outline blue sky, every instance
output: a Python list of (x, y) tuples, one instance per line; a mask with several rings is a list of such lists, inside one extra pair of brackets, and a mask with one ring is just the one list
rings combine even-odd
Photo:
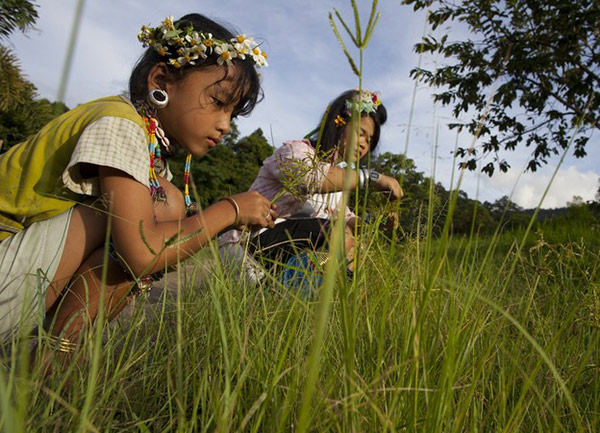
[[(238, 120), (242, 135), (249, 134), (260, 126), (271, 143), (278, 147), (282, 141), (301, 137), (315, 127), (328, 102), (344, 90), (357, 87), (357, 78), (352, 72), (329, 26), (328, 14), (336, 7), (351, 26), (353, 18), (349, 0), (270, 0), (250, 2), (238, 0), (205, 1), (107, 0), (86, 0), (65, 100), (70, 107), (96, 98), (121, 92), (126, 88), (130, 70), (143, 50), (136, 37), (142, 24), (156, 25), (169, 14), (177, 17), (190, 12), (202, 13), (262, 42), (271, 67), (262, 70), (265, 97), (249, 118)], [(417, 87), (411, 129), (406, 136), (415, 85), (408, 73), (420, 60), (412, 48), (424, 31), (424, 15), (400, 4), (400, 0), (381, 0), (378, 5), (382, 16), (364, 56), (363, 87), (380, 91), (389, 116), (382, 132), (381, 151), (403, 153), (408, 139), (408, 157), (414, 159), (419, 170), (431, 176), (436, 142), (435, 178), (448, 188), (454, 163), (451, 154), (458, 137), (445, 126), (452, 120), (448, 109), (433, 104), (430, 90), (422, 86)], [(14, 34), (9, 40), (21, 63), (22, 70), (37, 87), (41, 96), (55, 101), (76, 4), (75, 0), (40, 0), (37, 28), (26, 35)], [(534, 174), (521, 172), (530, 154), (528, 149), (502, 154), (513, 166), (508, 174), (495, 174), (492, 178), (473, 172), (465, 172), (461, 186), (471, 198), (492, 201), (504, 195), (512, 195), (513, 201), (524, 207), (537, 206), (559, 159), (552, 159), (548, 165)], [(542, 207), (561, 207), (575, 195), (592, 200), (600, 177), (597, 134), (588, 145), (588, 156), (583, 160), (568, 156), (559, 171)], [(369, 0), (358, 0), (365, 24), (371, 5)], [(444, 60), (424, 56), (421, 60), (423, 66), (432, 67)], [(461, 146), (468, 147), (473, 138), (463, 134), (458, 139)]]

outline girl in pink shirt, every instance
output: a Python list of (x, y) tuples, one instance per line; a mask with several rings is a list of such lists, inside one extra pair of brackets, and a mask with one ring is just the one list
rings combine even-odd
[[(318, 127), (304, 139), (285, 142), (273, 155), (266, 159), (250, 189), (258, 192), (268, 199), (275, 202), (280, 216), (275, 222), (275, 227), (262, 230), (250, 236), (250, 252), (254, 255), (285, 263), (299, 251), (307, 248), (315, 250), (325, 247), (329, 224), (338, 214), (342, 198), (343, 180), (346, 172), (350, 171), (349, 190), (371, 186), (381, 191), (388, 191), (392, 200), (400, 198), (403, 194), (399, 184), (394, 178), (358, 167), (360, 160), (375, 149), (379, 141), (381, 127), (387, 119), (387, 113), (376, 92), (349, 90), (342, 93), (331, 102), (322, 117)], [(348, 269), (353, 271), (352, 254), (354, 225), (357, 217), (346, 206), (343, 213), (346, 223), (346, 256), (349, 262)], [(220, 242), (223, 250), (242, 240), (242, 232), (230, 231), (221, 237)], [(359, 119), (358, 125), (351, 119)]]

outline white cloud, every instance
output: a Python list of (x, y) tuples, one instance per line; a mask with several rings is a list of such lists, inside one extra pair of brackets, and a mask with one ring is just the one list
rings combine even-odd
[[(509, 171), (509, 173), (499, 173), (491, 178), (486, 178), (482, 182), (485, 188), (490, 188), (498, 192), (507, 191), (507, 196), (514, 187), (513, 201), (523, 207), (530, 208), (537, 206), (549, 184), (556, 166), (547, 166), (535, 173), (528, 172), (521, 174), (520, 179), (518, 171)], [(593, 200), (598, 187), (599, 172), (590, 170), (582, 171), (573, 165), (559, 168), (554, 180), (542, 205), (543, 208), (552, 208), (565, 206), (567, 202), (572, 200), (574, 195), (581, 196), (584, 200)]]

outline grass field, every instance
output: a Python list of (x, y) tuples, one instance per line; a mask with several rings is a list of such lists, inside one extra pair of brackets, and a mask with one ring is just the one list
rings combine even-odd
[(179, 296), (148, 309), (138, 300), (136, 313), (105, 328), (103, 345), (91, 330), (78, 355), (79, 361), (44, 378), (37, 367), (29, 374), (18, 346), (3, 363), (0, 378), (1, 425), (5, 431), (223, 431), (277, 432), (281, 431), (440, 432), (596, 432), (600, 427), (600, 252), (596, 228), (573, 227), (565, 242), (546, 241), (561, 234), (536, 232), (518, 254), (519, 233), (505, 233), (496, 238), (451, 239), (447, 244), (426, 238), (391, 244), (375, 230), (363, 236), (362, 262), (354, 284), (336, 276), (328, 296), (321, 295), (318, 302), (304, 302), (273, 280), (256, 289), (239, 281), (237, 276), (215, 272), (202, 287), (180, 286)]

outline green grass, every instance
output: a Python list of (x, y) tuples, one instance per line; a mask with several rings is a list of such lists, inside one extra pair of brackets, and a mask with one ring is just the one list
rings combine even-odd
[(203, 287), (181, 286), (180, 297), (157, 304), (146, 315), (143, 301), (137, 302), (137, 313), (120, 319), (105, 329), (97, 374), (90, 374), (96, 339), (92, 338), (80, 349), (84, 362), (45, 378), (35, 369), (29, 374), (16, 356), (4, 360), (0, 382), (1, 425), (5, 431), (238, 431), (261, 432), (296, 431), (309, 372), (316, 374), (314, 391), (310, 397), (306, 431), (374, 431), (464, 432), (468, 431), (595, 432), (600, 424), (600, 253), (583, 242), (547, 243), (540, 233), (518, 256), (508, 234), (501, 236), (481, 269), (490, 239), (454, 239), (445, 247), (432, 241), (432, 256), (442, 247), (446, 253), (439, 263), (425, 257), (424, 243), (415, 241), (392, 246), (373, 232), (364, 235), (363, 263), (355, 285), (336, 278), (326, 320), (316, 373), (309, 368), (320, 304), (297, 299), (274, 281), (258, 289), (241, 284), (235, 276), (216, 272)]

